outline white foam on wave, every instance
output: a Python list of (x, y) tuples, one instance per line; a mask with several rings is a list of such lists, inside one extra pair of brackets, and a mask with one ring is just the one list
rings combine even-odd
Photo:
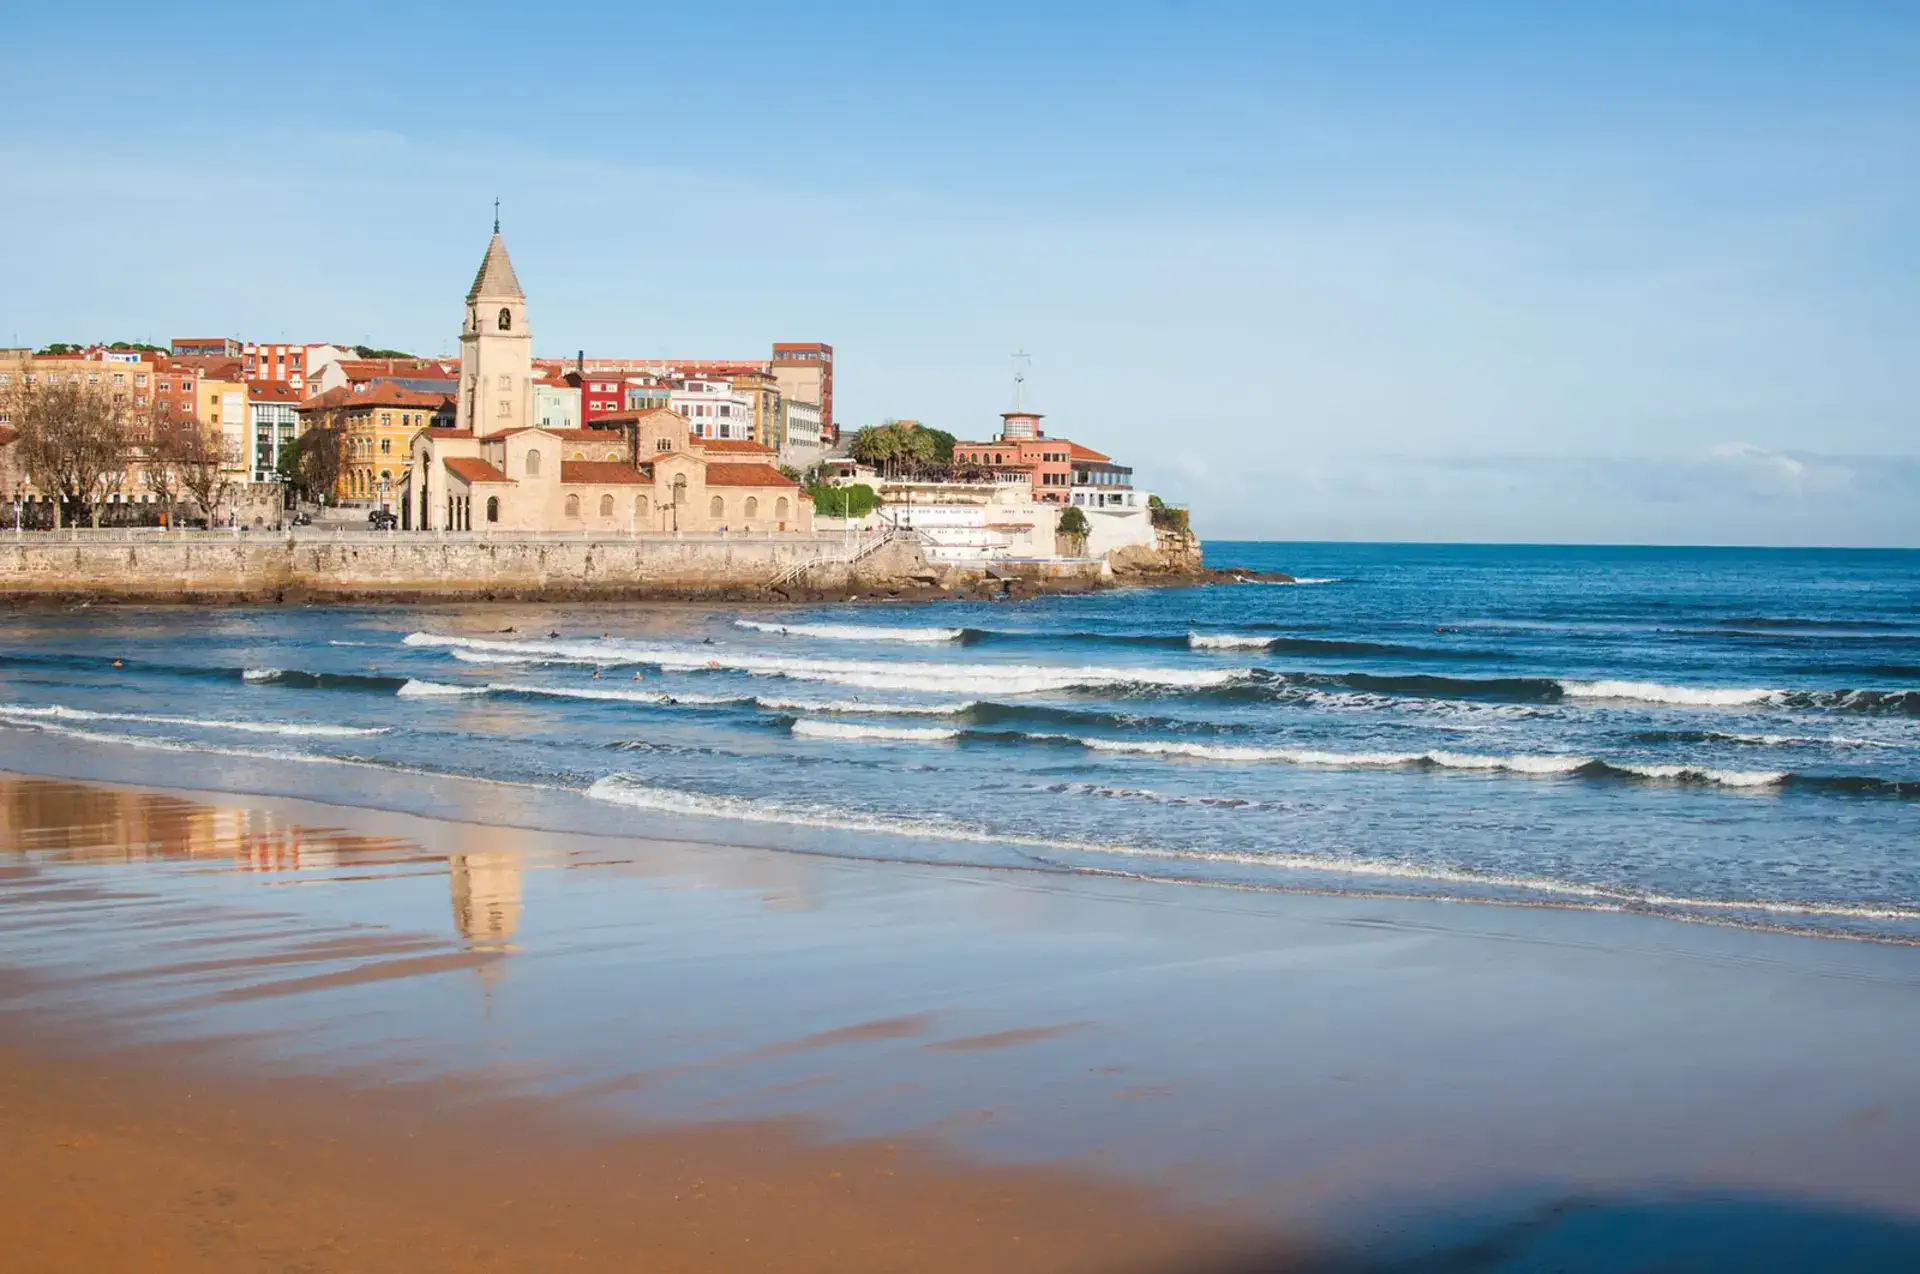
[(456, 648), (447, 651), (453, 658), (466, 663), (497, 666), (508, 665), (552, 665), (556, 664), (590, 666), (607, 662), (581, 658), (564, 658), (547, 655), (515, 654), (504, 652), (477, 651)]
[(1576, 904), (1606, 911), (1650, 907), (1709, 912), (1747, 912), (1853, 919), (1920, 920), (1920, 908), (1870, 904), (1857, 905), (1775, 900), (1709, 899), (1642, 893), (1557, 879), (1478, 873), (1441, 864), (1416, 864), (1334, 854), (1256, 853), (1151, 847), (1005, 834), (961, 823), (849, 812), (826, 805), (800, 807), (749, 798), (713, 795), (655, 786), (616, 773), (597, 780), (586, 790), (589, 797), (614, 804), (661, 813), (817, 828), (836, 832), (865, 833), (1005, 846), (1026, 852), (1042, 865), (1063, 866), (1047, 856), (1062, 853), (1174, 863), (1215, 863), (1282, 871), (1407, 880), (1431, 884), (1502, 888), (1577, 900)]
[(569, 687), (542, 685), (530, 683), (496, 683), (487, 683), (483, 690), (488, 693), (516, 694), (595, 701), (620, 701), (656, 705), (686, 704), (696, 706), (711, 706), (751, 703), (747, 696), (717, 696), (690, 694), (669, 694), (664, 692), (608, 687)]
[[(1176, 756), (1222, 762), (1273, 762), (1322, 768), (1369, 769), (1427, 765), (1450, 769), (1496, 771), (1540, 775), (1569, 774), (1593, 763), (1593, 757), (1570, 755), (1481, 755), (1445, 751), (1344, 753), (1318, 750), (1204, 744), (1185, 741), (1082, 738), (1074, 740), (1092, 750), (1125, 754)], [(1068, 736), (1036, 736), (1057, 739)]]
[(1198, 650), (1264, 650), (1272, 644), (1273, 638), (1264, 636), (1240, 634), (1205, 634), (1190, 631), (1187, 642), (1191, 648)]
[(1292, 587), (1326, 585), (1341, 583), (1342, 579), (1334, 577), (1298, 577), (1286, 580), (1256, 580), (1249, 577), (1240, 577), (1239, 582), (1281, 587)]
[(1784, 783), (1789, 773), (1780, 771), (1740, 771), (1719, 769), (1687, 764), (1653, 764), (1608, 762), (1611, 767), (1624, 773), (1651, 780), (1673, 782), (1696, 782), (1736, 788), (1760, 788)]
[(803, 719), (793, 721), (792, 732), (796, 737), (925, 742), (951, 740), (961, 733), (956, 728), (888, 726)]
[(1730, 707), (1762, 704), (1772, 700), (1781, 692), (1763, 688), (1711, 688), (1668, 685), (1660, 683), (1623, 680), (1603, 680), (1590, 682), (1564, 681), (1559, 683), (1565, 696), (1577, 699), (1623, 701), (1676, 706)]
[(395, 691), (399, 697), (451, 697), (485, 695), (488, 687), (481, 685), (456, 685), (417, 679), (410, 679)]
[(855, 700), (821, 700), (762, 695), (755, 698), (754, 702), (763, 708), (774, 711), (799, 711), (844, 714), (951, 716), (964, 714), (977, 706), (975, 701), (924, 703), (907, 703)]
[(964, 635), (964, 629), (953, 627), (921, 627), (810, 623), (781, 623), (736, 619), (733, 626), (746, 630), (781, 635), (853, 641), (883, 641), (913, 643), (942, 643), (960, 640)]
[(210, 719), (122, 712), (106, 712), (74, 708), (63, 705), (0, 705), (0, 716), (47, 718), (80, 721), (112, 721), (300, 737), (353, 737), (389, 733), (390, 727), (360, 727), (315, 723), (243, 721), (226, 719)]
[(724, 647), (680, 647), (609, 641), (584, 642), (561, 640), (510, 642), (417, 632), (405, 637), (405, 644), (495, 655), (529, 656), (572, 660), (602, 666), (644, 663), (675, 672), (728, 671), (806, 681), (830, 682), (868, 690), (984, 695), (1045, 693), (1071, 689), (1139, 685), (1190, 688), (1216, 687), (1250, 675), (1250, 668), (1212, 669), (941, 662), (890, 662), (798, 657), (732, 650)]
[(249, 668), (242, 671), (242, 677), (244, 681), (253, 682), (265, 682), (274, 680), (283, 675), (284, 670), (276, 668)]

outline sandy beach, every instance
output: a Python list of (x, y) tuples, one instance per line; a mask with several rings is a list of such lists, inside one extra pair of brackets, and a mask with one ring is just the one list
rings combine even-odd
[[(9, 1132), (0, 1239), (30, 1270), (157, 1269), (1629, 1269), (1653, 1241), (1698, 1268), (1893, 1268), (1920, 1251), (1920, 955), (1911, 948), (1549, 909), (1270, 894), (843, 860), (468, 822), (270, 797), (227, 797), (15, 776), (0, 783), (1, 1115)], [(439, 785), (437, 800), (505, 814), (485, 785)]]

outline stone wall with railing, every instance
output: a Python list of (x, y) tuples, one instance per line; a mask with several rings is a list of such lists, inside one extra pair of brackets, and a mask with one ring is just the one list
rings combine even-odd
[(731, 597), (754, 595), (796, 577), (815, 588), (861, 587), (916, 578), (930, 569), (916, 541), (906, 537), (879, 546), (845, 537), (681, 537), (349, 532), (305, 528), (294, 533), (121, 531), (0, 534), (0, 597), (93, 598), (129, 601), (460, 598)]

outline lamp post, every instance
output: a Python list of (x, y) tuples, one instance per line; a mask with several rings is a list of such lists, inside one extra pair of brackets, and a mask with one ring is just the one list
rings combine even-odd
[[(390, 486), (390, 477), (386, 471), (382, 471), (378, 479), (379, 507), (383, 514), (387, 512)], [(383, 529), (387, 529), (385, 525), (383, 518)]]
[(15, 536), (21, 535), (23, 528), (23, 514), (24, 480), (17, 480), (14, 489)]

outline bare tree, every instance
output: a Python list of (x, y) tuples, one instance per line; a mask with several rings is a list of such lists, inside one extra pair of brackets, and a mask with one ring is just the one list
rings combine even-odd
[(297, 439), (297, 471), (300, 485), (308, 497), (320, 503), (332, 503), (345, 462), (345, 426), (343, 413), (328, 412)]
[(182, 493), (181, 479), (172, 459), (174, 427), (172, 421), (149, 416), (144, 423), (141, 448), (144, 460), (141, 471), (142, 485), (165, 506), (167, 523), (170, 527), (177, 522), (177, 505)]
[(54, 500), (54, 523), (57, 530), (70, 506), (87, 505), (93, 527), (99, 526), (100, 506), (111, 493), (121, 489), (135, 454), (137, 432), (129, 410), (102, 387), (83, 384), (71, 376), (63, 380), (46, 373), (29, 384), (25, 375), (8, 396), (9, 421), (18, 434), (19, 463), (37, 490)]
[(180, 490), (195, 504), (209, 527), (213, 525), (213, 512), (226, 500), (234, 485), (234, 475), (242, 459), (236, 448), (229, 445), (220, 429), (195, 422), (179, 422), (170, 432), (162, 434), (165, 463), (173, 470)]

